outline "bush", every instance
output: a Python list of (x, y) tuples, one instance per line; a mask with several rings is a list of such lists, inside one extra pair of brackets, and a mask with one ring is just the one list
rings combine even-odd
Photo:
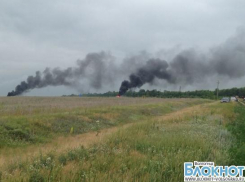
[(29, 132), (21, 130), (22, 129), (15, 129), (13, 130), (9, 130), (9, 132), (8, 132), (11, 137), (11, 138), (16, 139), (22, 140), (29, 141), (31, 140), (31, 136), (30, 136)]
[(44, 179), (42, 175), (37, 172), (33, 172), (35, 173), (32, 173), (30, 177), (29, 182), (44, 182)]
[(77, 159), (78, 158), (77, 154), (75, 150), (70, 150), (67, 155), (69, 161), (72, 161)]
[(67, 157), (63, 154), (61, 156), (60, 155), (58, 159), (59, 161), (62, 165), (66, 165), (67, 161)]

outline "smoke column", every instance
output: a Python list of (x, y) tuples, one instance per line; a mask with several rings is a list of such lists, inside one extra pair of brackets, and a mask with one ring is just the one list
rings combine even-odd
[(43, 88), (49, 86), (58, 86), (62, 85), (74, 88), (80, 90), (81, 82), (86, 81), (86, 88), (100, 89), (104, 87), (109, 90), (109, 86), (120, 79), (128, 77), (128, 80), (124, 80), (121, 84), (119, 91), (120, 96), (121, 95), (125, 94), (129, 89), (142, 87), (145, 83), (153, 84), (156, 79), (162, 80), (171, 85), (193, 85), (197, 83), (204, 83), (212, 77), (222, 77), (228, 81), (243, 78), (245, 75), (245, 29), (238, 29), (236, 35), (230, 38), (222, 44), (212, 48), (207, 52), (201, 52), (194, 49), (187, 49), (171, 56), (171, 60), (164, 60), (157, 57), (155, 58), (144, 52), (140, 55), (124, 59), (122, 64), (115, 65), (115, 58), (108, 53), (103, 52), (97, 53), (91, 53), (86, 56), (85, 59), (77, 61), (77, 66), (68, 68), (63, 70), (56, 68), (54, 69), (46, 68), (43, 72), (37, 71), (34, 76), (29, 76), (27, 80), (23, 81), (12, 91), (8, 93), (8, 96), (14, 96), (22, 94), (36, 88)]
[(208, 53), (204, 54), (200, 53), (194, 49), (185, 50), (176, 55), (173, 59), (168, 62), (164, 60), (156, 59), (151, 59), (145, 64), (129, 75), (129, 80), (124, 80), (121, 84), (119, 91), (119, 94), (122, 95), (126, 93), (130, 89), (135, 88), (139, 88), (146, 83), (152, 84), (156, 78), (165, 80), (170, 84), (177, 84), (190, 85), (198, 82), (200, 83), (205, 82), (206, 79), (212, 76), (221, 76), (226, 78), (229, 80), (234, 79), (241, 78), (245, 76), (245, 33), (244, 29), (240, 29), (235, 36), (229, 39), (224, 43), (211, 49)]
[(138, 69), (136, 73), (131, 74), (129, 77), (129, 81), (125, 80), (122, 83), (120, 88), (119, 95), (121, 95), (125, 94), (126, 91), (131, 88), (140, 87), (146, 83), (152, 83), (155, 78), (164, 79), (168, 81), (170, 83), (174, 83), (174, 79), (172, 75), (168, 70), (169, 65), (168, 64), (166, 61), (158, 59), (149, 59), (144, 66)]
[(57, 68), (53, 69), (47, 68), (42, 72), (38, 71), (36, 72), (35, 76), (29, 76), (26, 81), (22, 81), (19, 85), (17, 85), (15, 89), (7, 94), (7, 96), (13, 96), (20, 95), (32, 89), (39, 88), (43, 88), (49, 86), (58, 86), (62, 85), (72, 87), (78, 87), (80, 83), (79, 81), (85, 79), (87, 80), (89, 84), (87, 87), (91, 87), (97, 89), (101, 88), (103, 84), (112, 80), (113, 71), (109, 72), (105, 70), (115, 70), (113, 62), (114, 58), (110, 54), (103, 52), (99, 53), (91, 53), (86, 56), (84, 60), (77, 60), (77, 67), (70, 67), (64, 70)]

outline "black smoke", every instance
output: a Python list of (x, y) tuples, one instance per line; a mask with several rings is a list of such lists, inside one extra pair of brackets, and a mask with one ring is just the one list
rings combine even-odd
[(171, 84), (192, 85), (196, 83), (205, 83), (207, 79), (213, 76), (227, 78), (227, 82), (236, 79), (241, 78), (245, 76), (245, 31), (242, 29), (240, 29), (235, 36), (229, 39), (224, 43), (211, 49), (207, 53), (202, 53), (194, 49), (185, 50), (179, 53), (173, 57), (173, 59), (168, 62), (164, 60), (158, 59), (151, 59), (141, 66), (135, 71), (129, 75), (129, 80), (124, 80), (121, 84), (119, 91), (119, 94), (122, 95), (126, 93), (129, 89), (135, 88), (139, 88), (146, 83), (152, 84), (155, 79), (164, 79), (167, 83)]
[(136, 73), (131, 74), (129, 77), (129, 81), (125, 80), (122, 83), (119, 92), (120, 95), (126, 94), (124, 93), (129, 89), (138, 87), (138, 88), (145, 84), (145, 83), (149, 83), (153, 82), (155, 78), (164, 79), (168, 81), (170, 83), (174, 83), (175, 81), (173, 75), (169, 72), (168, 68), (169, 66), (167, 62), (163, 60), (157, 59), (151, 59), (147, 61), (145, 65), (137, 70)]
[[(154, 81), (163, 80), (170, 85), (179, 85), (183, 86), (199, 84), (205, 84), (211, 78), (224, 78), (224, 80), (228, 82), (232, 80), (239, 79), (245, 76), (245, 29), (239, 29), (237, 34), (218, 46), (212, 48), (205, 52), (202, 52), (197, 49), (187, 49), (174, 54), (168, 61), (164, 59), (150, 55), (144, 52), (137, 56), (133, 56), (125, 59), (121, 65), (115, 65), (115, 58), (108, 53), (103, 52), (99, 53), (91, 53), (86, 56), (85, 59), (77, 61), (77, 66), (68, 68), (62, 70), (58, 68), (53, 69), (47, 68), (42, 72), (38, 71), (34, 76), (29, 76), (27, 80), (23, 81), (12, 91), (8, 93), (8, 96), (20, 95), (36, 88), (41, 88), (49, 86), (59, 86), (61, 85), (75, 88), (80, 91), (82, 89), (81, 82), (86, 83), (84, 87), (98, 90), (102, 88), (112, 89), (107, 86), (111, 85), (119, 79), (128, 77), (128, 80), (123, 81), (119, 90), (119, 94), (122, 95), (126, 93), (129, 89), (139, 88), (147, 83), (151, 85), (156, 82)], [(215, 83), (218, 80), (210, 80)]]
[(36, 72), (35, 76), (29, 76), (26, 81), (22, 81), (19, 85), (17, 85), (15, 89), (7, 94), (9, 96), (13, 96), (20, 95), (33, 89), (38, 88), (43, 88), (49, 86), (61, 86), (61, 85), (78, 88), (80, 84), (79, 80), (80, 81), (86, 79), (89, 85), (86, 87), (91, 87), (97, 89), (101, 88), (104, 83), (112, 81), (113, 77), (113, 71), (109, 72), (106, 70), (115, 70), (113, 60), (115, 59), (108, 53), (103, 52), (99, 53), (91, 53), (86, 56), (84, 60), (77, 60), (77, 67), (70, 67), (66, 69), (62, 70), (58, 68), (53, 69), (47, 68), (42, 72), (38, 71)]

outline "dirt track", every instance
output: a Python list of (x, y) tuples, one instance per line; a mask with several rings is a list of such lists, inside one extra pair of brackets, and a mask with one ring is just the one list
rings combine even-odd
[(238, 102), (245, 106), (245, 103), (244, 103), (240, 101)]

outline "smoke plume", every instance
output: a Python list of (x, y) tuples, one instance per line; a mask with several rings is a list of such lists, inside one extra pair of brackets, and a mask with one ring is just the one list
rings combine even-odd
[(124, 80), (121, 84), (119, 91), (120, 96), (124, 94), (130, 89), (139, 88), (148, 83), (151, 85), (157, 80), (163, 80), (170, 85), (183, 85), (181, 86), (193, 85), (199, 83), (204, 83), (209, 79), (214, 77), (218, 78), (222, 77), (228, 81), (241, 78), (245, 76), (245, 33), (244, 29), (240, 29), (234, 37), (232, 37), (222, 44), (212, 48), (206, 52), (201, 52), (195, 49), (189, 49), (181, 51), (170, 56), (170, 60), (161, 59), (143, 52), (140, 55), (134, 56), (124, 59), (122, 64), (115, 64), (115, 58), (108, 53), (103, 52), (97, 53), (91, 53), (86, 56), (85, 59), (77, 61), (77, 66), (68, 68), (63, 70), (56, 68), (54, 69), (46, 68), (43, 72), (37, 71), (34, 76), (29, 76), (26, 81), (22, 81), (14, 90), (8, 93), (8, 96), (20, 95), (33, 89), (38, 88), (43, 88), (49, 86), (60, 86), (62, 85), (81, 90), (81, 82), (86, 82), (86, 88), (100, 89), (103, 88), (111, 89), (108, 85), (113, 85), (116, 81), (124, 79), (128, 77), (128, 80)]
[(122, 95), (126, 93), (130, 89), (135, 88), (139, 88), (146, 83), (152, 84), (155, 79), (163, 79), (170, 84), (175, 84), (190, 85), (194, 83), (200, 83), (204, 82), (208, 77), (215, 76), (221, 76), (227, 78), (228, 80), (240, 78), (245, 76), (245, 30), (238, 30), (237, 35), (229, 39), (224, 43), (216, 47), (211, 49), (208, 53), (204, 54), (199, 52), (194, 49), (185, 50), (175, 55), (173, 59), (168, 62), (164, 60), (158, 59), (151, 59), (144, 64), (143, 66), (139, 67), (136, 71), (129, 75), (129, 80), (124, 80), (121, 84), (121, 86), (119, 90), (119, 94)]
[(169, 65), (168, 64), (166, 61), (158, 59), (149, 59), (144, 66), (138, 69), (136, 73), (131, 74), (129, 77), (129, 81), (125, 80), (122, 83), (120, 89), (119, 94), (122, 95), (129, 89), (137, 87), (140, 87), (146, 83), (150, 83), (154, 81), (155, 78), (164, 79), (168, 81), (169, 83), (173, 83), (175, 82), (174, 78), (170, 72), (168, 70)]
[(19, 85), (16, 86), (15, 90), (8, 93), (8, 96), (13, 96), (20, 95), (33, 89), (38, 88), (43, 88), (49, 86), (60, 86), (62, 85), (77, 88), (80, 86), (80, 80), (85, 80), (90, 84), (86, 87), (91, 87), (96, 89), (100, 89), (104, 83), (112, 81), (113, 71), (109, 72), (106, 70), (115, 70), (113, 61), (114, 59), (110, 54), (103, 52), (99, 53), (92, 53), (88, 54), (84, 60), (77, 60), (77, 67), (70, 67), (64, 70), (57, 68), (54, 69), (46, 68), (43, 72), (37, 71), (35, 76), (29, 76), (26, 81), (22, 81)]

